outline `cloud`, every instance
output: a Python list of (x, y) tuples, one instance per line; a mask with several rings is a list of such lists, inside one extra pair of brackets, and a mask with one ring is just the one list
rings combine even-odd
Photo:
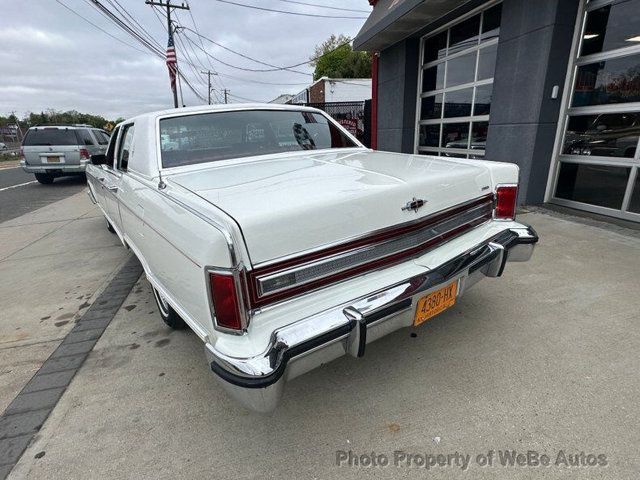
[[(172, 100), (167, 69), (163, 60), (146, 51), (142, 52), (115, 40), (52, 0), (31, 0), (27, 2), (4, 2), (0, 25), (0, 40), (4, 44), (0, 56), (0, 113), (36, 111), (52, 108), (63, 110), (71, 109), (104, 115), (111, 118), (132, 116), (147, 111), (172, 107)], [(209, 0), (189, 0), (199, 32), (221, 44), (255, 58), (276, 65), (289, 65), (307, 60), (316, 45), (333, 33), (355, 36), (364, 20), (327, 19), (295, 16), (256, 11)], [(311, 81), (312, 68), (305, 66), (297, 67), (307, 75), (283, 71), (273, 72), (250, 72), (224, 66), (220, 61), (240, 67), (252, 69), (269, 68), (233, 54), (205, 40), (200, 41), (192, 32), (177, 33), (177, 51), (179, 64), (192, 85), (205, 98), (207, 94), (206, 76), (200, 70), (214, 69), (221, 75), (213, 76), (214, 98), (222, 98), (221, 90), (226, 87), (233, 95), (267, 102), (282, 93), (296, 93)], [(166, 48), (166, 25), (143, 0), (119, 1), (153, 38), (157, 48), (163, 53)], [(87, 2), (79, 0), (59, 0), (76, 12), (124, 42), (144, 50), (142, 46), (111, 23)], [(336, 11), (286, 4), (277, 0), (260, 0), (260, 5), (278, 9), (329, 14), (340, 14)], [(327, 5), (367, 10), (366, 0), (326, 0)], [(175, 18), (179, 24), (194, 29), (189, 12), (175, 10)], [(189, 106), (203, 103), (182, 84), (184, 102)], [(183, 36), (184, 34), (218, 60), (209, 58)], [(272, 83), (301, 83), (296, 86), (263, 85), (252, 81)], [(192, 68), (186, 63), (190, 60), (196, 65)], [(107, 7), (113, 8), (109, 2), (103, 1)]]
[(0, 41), (7, 45), (17, 46), (18, 45), (27, 45), (44, 47), (67, 48), (72, 46), (72, 42), (66, 37), (60, 34), (50, 31), (42, 30), (25, 25), (19, 27), (3, 28), (0, 32)]

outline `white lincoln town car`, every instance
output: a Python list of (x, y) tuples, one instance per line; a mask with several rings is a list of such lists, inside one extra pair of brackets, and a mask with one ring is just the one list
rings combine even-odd
[(230, 394), (250, 409), (268, 412), (276, 407), (287, 381), (343, 355), (366, 357), (367, 344), (397, 329), (419, 325), (455, 304), (468, 288), (482, 277), (500, 277), (508, 261), (528, 261), (538, 238), (533, 228), (515, 221), (518, 167), (507, 163), (371, 151), (322, 111), (308, 107), (265, 104), (249, 104), (184, 108), (145, 114), (120, 123), (114, 131), (106, 155), (94, 155), (87, 169), (90, 196), (105, 214), (107, 225), (139, 259), (150, 282), (164, 323), (173, 328), (190, 327), (203, 341), (210, 368)]

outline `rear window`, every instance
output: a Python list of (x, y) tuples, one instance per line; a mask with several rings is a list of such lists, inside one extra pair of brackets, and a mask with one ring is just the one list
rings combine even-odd
[(86, 146), (91, 146), (95, 144), (95, 143), (88, 129), (82, 129), (77, 131), (77, 134), (80, 140), (80, 143)]
[(24, 140), (23, 145), (26, 146), (40, 146), (63, 145), (78, 145), (79, 142), (74, 129), (42, 128), (29, 130)]
[(109, 142), (110, 137), (107, 133), (101, 130), (93, 130), (94, 133), (100, 145), (107, 145)]
[(245, 157), (292, 151), (356, 147), (357, 145), (323, 115), (304, 111), (281, 111), (255, 110), (188, 115), (160, 120), (160, 133), (162, 160), (162, 166), (166, 168)]

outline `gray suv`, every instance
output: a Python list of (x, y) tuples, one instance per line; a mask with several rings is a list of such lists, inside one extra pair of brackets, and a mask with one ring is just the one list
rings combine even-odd
[(56, 177), (71, 175), (84, 174), (86, 166), (90, 161), (91, 155), (104, 154), (110, 138), (106, 131), (87, 125), (75, 125), (71, 126), (38, 126), (30, 128), (24, 138), (22, 146), (23, 159), (20, 164), (24, 171), (35, 174), (37, 181), (43, 184), (51, 184)]

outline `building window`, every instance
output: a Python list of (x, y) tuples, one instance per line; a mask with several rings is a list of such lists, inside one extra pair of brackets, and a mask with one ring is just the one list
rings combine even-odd
[(422, 39), (421, 74), (416, 133), (416, 149), (417, 153), (470, 158), (483, 158), (487, 136), (502, 5), (497, 4), (451, 26), (445, 30), (430, 35)]
[(574, 66), (571, 82), (573, 87), (562, 117), (564, 125), (554, 177), (553, 202), (628, 219), (640, 221), (640, 176), (639, 172), (640, 156), (640, 0), (600, 0), (586, 2), (579, 45), (572, 61)]

